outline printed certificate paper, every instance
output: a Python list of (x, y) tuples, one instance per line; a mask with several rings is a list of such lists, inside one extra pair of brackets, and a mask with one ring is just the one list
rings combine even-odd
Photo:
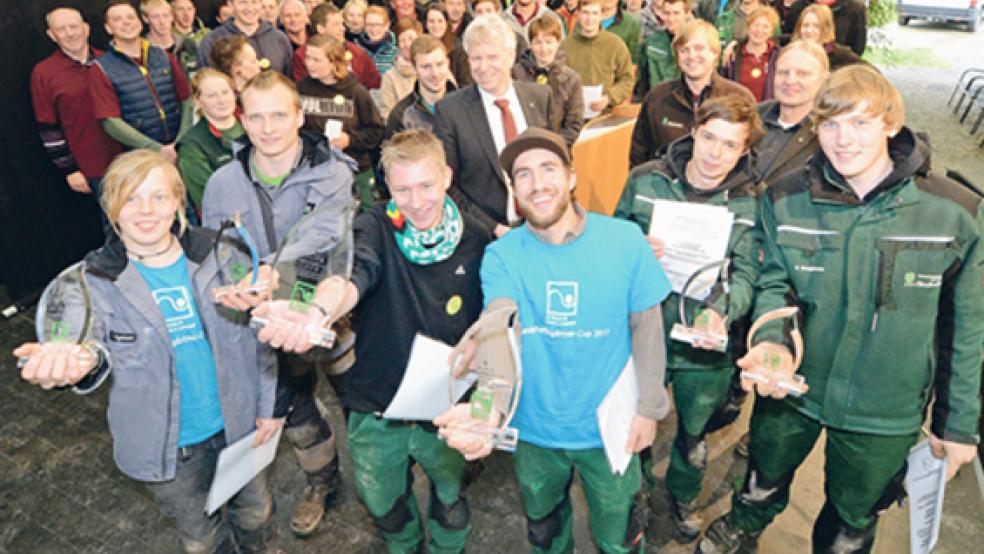
[[(687, 280), (703, 266), (723, 259), (726, 253), (734, 216), (726, 207), (705, 205), (697, 203), (660, 200), (638, 197), (652, 204), (653, 210), (649, 235), (665, 242), (664, 254), (660, 262), (675, 291), (680, 294)], [(688, 290), (688, 296), (704, 301), (717, 281), (720, 268), (706, 271)]]
[[(419, 334), (415, 337), (406, 371), (396, 394), (382, 416), (387, 419), (429, 421), (448, 410), (451, 406), (448, 389), (450, 370), (447, 360), (452, 351), (452, 347)], [(454, 392), (456, 400), (465, 394), (475, 380), (473, 373), (454, 381)]]
[(906, 477), (906, 482), (909, 500), (910, 536), (910, 553), (915, 554), (928, 554), (936, 544), (939, 534), (946, 481), (946, 473), (947, 460), (937, 458), (932, 455), (928, 440), (924, 440), (913, 448), (908, 457), (908, 467)]
[(207, 514), (211, 515), (242, 489), (247, 483), (257, 475), (273, 461), (282, 431), (282, 426), (272, 438), (262, 445), (255, 448), (251, 447), (257, 431), (255, 431), (223, 449), (219, 455), (216, 469), (206, 503), (205, 510)]

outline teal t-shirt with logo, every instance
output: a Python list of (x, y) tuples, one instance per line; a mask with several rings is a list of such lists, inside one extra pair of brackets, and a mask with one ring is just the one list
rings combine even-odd
[(513, 424), (519, 431), (519, 439), (546, 448), (581, 449), (602, 447), (595, 411), (628, 362), (631, 351), (630, 314), (647, 310), (665, 299), (672, 289), (659, 263), (639, 229), (631, 223), (590, 213), (583, 232), (570, 243), (555, 245), (544, 243), (525, 226), (511, 231), (487, 247), (480, 270), (485, 304), (501, 297), (515, 300), (518, 306), (522, 332), (523, 387)]
[(215, 361), (211, 346), (206, 338), (202, 322), (193, 296), (186, 258), (183, 253), (176, 262), (167, 267), (152, 268), (138, 262), (132, 262), (145, 280), (166, 323), (174, 353), (176, 374), (179, 388), (180, 410), (178, 447), (197, 444), (225, 428), (218, 393)]

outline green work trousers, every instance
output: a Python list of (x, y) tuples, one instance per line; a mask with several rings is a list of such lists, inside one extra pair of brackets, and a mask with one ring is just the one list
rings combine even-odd
[(415, 553), (424, 538), (421, 520), (412, 486), (411, 458), (421, 466), (431, 483), (430, 513), (428, 551), (432, 553), (453, 553), (463, 551), (470, 528), (467, 505), (461, 495), (465, 462), (460, 453), (448, 447), (436, 434), (413, 422), (393, 421), (377, 417), (372, 414), (353, 411), (350, 415), (348, 442), (354, 466), (357, 491), (382, 533), (390, 553)]
[[(751, 533), (759, 533), (788, 505), (789, 487), (794, 472), (812, 450), (824, 426), (817, 421), (802, 414), (785, 402), (758, 397), (750, 424), (749, 468), (744, 489), (733, 496), (731, 519), (739, 528)], [(876, 512), (883, 508), (879, 502), (895, 496), (889, 488), (896, 485), (910, 450), (918, 438), (918, 432), (896, 436), (865, 434), (826, 427), (825, 464), (824, 468), (826, 502), (834, 508), (839, 520), (856, 529), (872, 528), (877, 520)]]
[(624, 553), (644, 550), (644, 539), (637, 499), (641, 486), (639, 458), (634, 455), (624, 475), (613, 474), (603, 449), (568, 450), (544, 448), (520, 440), (514, 455), (514, 466), (528, 523), (528, 535), (535, 553), (569, 553), (574, 551), (572, 528), (572, 509), (569, 492), (575, 469), (580, 475), (589, 510), (591, 532), (600, 550), (606, 553)]

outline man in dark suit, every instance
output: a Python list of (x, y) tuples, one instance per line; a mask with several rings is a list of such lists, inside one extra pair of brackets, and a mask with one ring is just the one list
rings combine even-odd
[(499, 165), (499, 154), (509, 142), (529, 127), (551, 128), (549, 115), (552, 111), (551, 91), (547, 86), (529, 82), (514, 82), (511, 78), (511, 69), (515, 60), (515, 34), (499, 16), (489, 15), (476, 18), (466, 30), (463, 42), (476, 83), (444, 97), (436, 106), (435, 132), (444, 144), (448, 165), (452, 168), (454, 181), (450, 193), (461, 209), (472, 215), (499, 237), (520, 220), (514, 205), (511, 184)]
[(759, 111), (766, 133), (754, 148), (753, 167), (758, 183), (767, 185), (775, 181), (784, 174), (802, 167), (819, 148), (810, 113), (819, 90), (828, 77), (828, 61), (824, 49), (814, 43), (806, 41), (795, 41), (782, 50), (776, 62), (775, 91), (776, 100), (759, 104)]

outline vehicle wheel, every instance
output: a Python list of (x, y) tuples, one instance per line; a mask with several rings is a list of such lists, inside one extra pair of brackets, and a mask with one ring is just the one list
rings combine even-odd
[(911, 18), (909, 17), (903, 16), (899, 15), (901, 16), (898, 16), (898, 24), (901, 26), (907, 26)]

